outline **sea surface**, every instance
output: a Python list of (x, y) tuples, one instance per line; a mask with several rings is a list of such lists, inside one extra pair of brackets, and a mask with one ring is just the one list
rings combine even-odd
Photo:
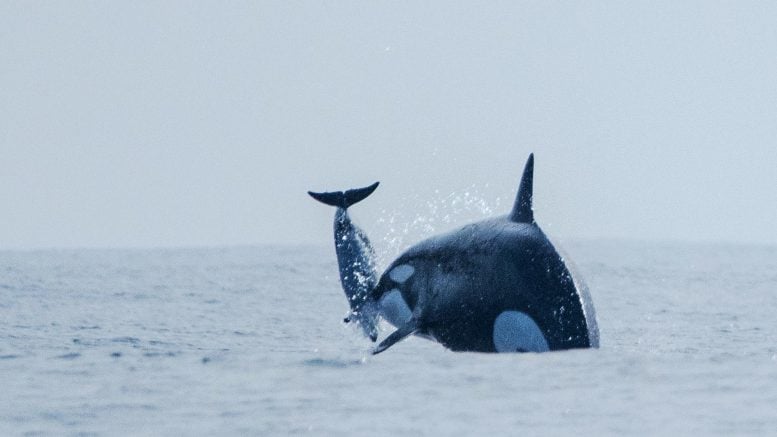
[[(601, 348), (539, 354), (453, 353), (425, 339), (412, 338), (375, 357), (368, 354), (372, 345), (341, 321), (348, 308), (338, 281), (333, 247), (277, 246), (196, 249), (0, 251), (0, 435), (423, 435), (773, 435), (777, 430), (777, 247), (710, 244), (581, 241), (562, 244), (591, 289), (601, 334)], [(391, 331), (384, 325), (381, 338)]]

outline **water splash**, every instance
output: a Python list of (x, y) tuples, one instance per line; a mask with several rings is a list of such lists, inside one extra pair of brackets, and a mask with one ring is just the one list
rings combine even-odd
[(489, 185), (473, 184), (460, 190), (445, 193), (437, 189), (431, 197), (426, 193), (416, 193), (408, 195), (399, 202), (400, 207), (383, 209), (374, 229), (374, 235), (381, 237), (373, 239), (382, 242), (377, 251), (377, 265), (383, 269), (404, 250), (412, 244), (436, 234), (450, 230), (458, 226), (492, 216), (502, 210), (500, 197), (490, 198), (485, 195)]

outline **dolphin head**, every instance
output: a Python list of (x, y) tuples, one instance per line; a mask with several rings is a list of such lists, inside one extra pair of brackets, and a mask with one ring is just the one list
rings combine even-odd
[(344, 318), (344, 323), (353, 323), (359, 326), (362, 330), (364, 335), (372, 341), (376, 341), (378, 336), (378, 326), (379, 305), (373, 300), (369, 298), (364, 301), (355, 309), (350, 312), (348, 316)]

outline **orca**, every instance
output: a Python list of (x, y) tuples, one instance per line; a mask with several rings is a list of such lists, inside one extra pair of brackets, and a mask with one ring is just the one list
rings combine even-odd
[(349, 220), (347, 208), (370, 195), (379, 184), (344, 192), (318, 193), (309, 192), (315, 199), (338, 208), (335, 217), (335, 243), (342, 285), (351, 306), (351, 313), (345, 321), (359, 324), (371, 341), (376, 341), (378, 317), (382, 317), (397, 328), (373, 350), (373, 354), (381, 353), (406, 337), (414, 335), (433, 340), (454, 351), (491, 352), (540, 352), (581, 348), (599, 348), (599, 334), (594, 307), (587, 287), (570, 263), (566, 262), (535, 221), (532, 207), (534, 158), (532, 153), (526, 162), (513, 209), (508, 215), (484, 220), (423, 241), (409, 248), (390, 265), (377, 280), (373, 250), (365, 234)]

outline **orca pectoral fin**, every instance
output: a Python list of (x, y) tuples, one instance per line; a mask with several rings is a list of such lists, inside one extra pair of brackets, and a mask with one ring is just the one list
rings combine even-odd
[(372, 352), (373, 355), (379, 354), (408, 336), (417, 332), (419, 328), (418, 327), (415, 319), (412, 319), (395, 331), (379, 344)]

